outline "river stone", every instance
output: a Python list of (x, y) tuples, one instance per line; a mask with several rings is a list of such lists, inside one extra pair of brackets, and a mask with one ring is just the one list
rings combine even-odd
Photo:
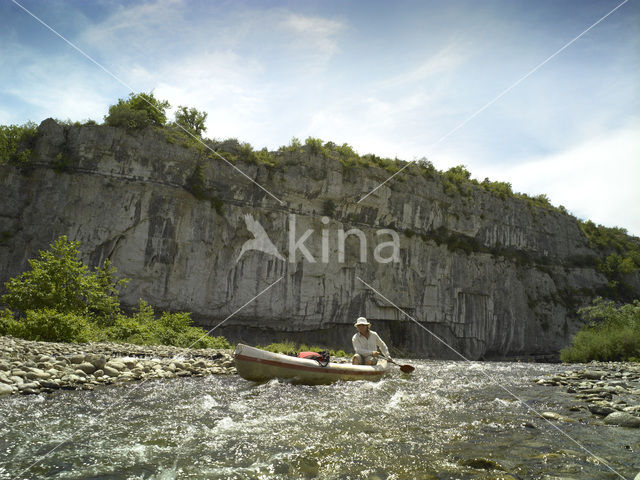
[(107, 362), (107, 358), (105, 355), (97, 354), (89, 354), (85, 356), (85, 361), (90, 363), (98, 370), (102, 369), (105, 365)]
[(25, 383), (21, 385), (18, 386), (18, 390), (22, 392), (22, 391), (27, 390), (31, 390), (39, 388), (39, 383), (37, 382), (28, 382), (30, 383)]
[(127, 368), (132, 369), (136, 367), (137, 365), (137, 361), (134, 359), (126, 358), (121, 360), (122, 362)]
[(581, 373), (582, 378), (584, 378), (592, 380), (599, 380), (607, 375), (607, 372), (602, 371), (598, 370), (586, 370)]
[(11, 376), (10, 378), (14, 384), (22, 384), (24, 383), (24, 379), (22, 377), (16, 376)]
[(639, 472), (634, 479), (635, 480), (640, 480), (640, 472)]
[(103, 376), (104, 376), (104, 371), (101, 369), (97, 370), (93, 373), (93, 375), (94, 377), (99, 378)]
[(55, 389), (59, 388), (60, 384), (60, 380), (39, 380), (39, 385), (44, 388)]
[(488, 459), (480, 458), (474, 458), (470, 459), (464, 459), (458, 462), (460, 465), (470, 467), (475, 469), (492, 470), (499, 470), (504, 471), (504, 469), (501, 465), (494, 461)]
[(36, 387), (32, 388), (26, 388), (22, 390), (20, 390), (20, 393), (25, 394), (36, 394), (40, 393), (40, 389), (39, 387)]
[(39, 369), (35, 368), (34, 368), (29, 372), (27, 372), (24, 377), (30, 380), (41, 380), (50, 378), (50, 374), (47, 373)]
[(0, 396), (11, 394), (13, 392), (13, 388), (9, 385), (2, 383), (0, 383)]
[(576, 421), (572, 419), (554, 412), (544, 412), (541, 414), (543, 418), (550, 420), (562, 421), (570, 423), (574, 423)]
[(599, 404), (589, 404), (588, 407), (589, 411), (593, 414), (597, 415), (604, 416), (608, 415), (616, 411), (615, 409), (607, 405)]
[(84, 360), (85, 356), (82, 354), (75, 354), (68, 357), (69, 362), (73, 364), (80, 364), (84, 362)]
[(83, 372), (87, 374), (91, 374), (96, 371), (96, 367), (92, 364), (88, 362), (84, 362), (82, 363), (77, 365), (75, 369), (80, 370)]
[(105, 365), (103, 368), (104, 373), (110, 377), (117, 377), (119, 374), (119, 370), (115, 369), (108, 365)]
[(606, 416), (603, 422), (608, 425), (613, 425), (632, 428), (640, 428), (640, 418), (634, 416), (626, 412), (614, 412)]
[(110, 360), (105, 364), (105, 368), (106, 367), (120, 371), (127, 369), (127, 367), (122, 361), (116, 360)]
[(4, 374), (2, 373), (0, 373), (0, 383), (8, 384), (12, 384), (13, 383), (11, 379)]

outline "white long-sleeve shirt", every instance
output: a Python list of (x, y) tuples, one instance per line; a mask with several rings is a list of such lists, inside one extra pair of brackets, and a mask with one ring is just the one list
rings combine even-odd
[(353, 336), (352, 341), (355, 352), (362, 355), (368, 356), (372, 355), (375, 350), (376, 352), (376, 347), (380, 347), (381, 352), (388, 357), (389, 353), (387, 346), (381, 339), (376, 332), (370, 330), (368, 338), (358, 332)]

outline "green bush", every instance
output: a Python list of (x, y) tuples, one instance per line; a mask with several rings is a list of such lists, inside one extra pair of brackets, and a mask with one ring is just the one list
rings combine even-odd
[(513, 197), (512, 187), (511, 183), (505, 182), (495, 182), (491, 181), (486, 177), (480, 185), (484, 190), (494, 194), (500, 198), (504, 200), (508, 197)]
[(208, 200), (212, 208), (214, 208), (218, 215), (223, 215), (223, 210), (224, 202), (213, 193), (212, 189), (207, 187), (206, 182), (206, 178), (204, 174), (204, 170), (202, 164), (198, 163), (193, 173), (187, 180), (185, 187), (186, 190), (193, 194), (196, 199), (201, 200)]
[(605, 361), (629, 361), (633, 358), (640, 357), (640, 301), (636, 300), (632, 303), (618, 306), (612, 301), (598, 297), (594, 300), (592, 305), (579, 310), (579, 313), (587, 323), (574, 337), (571, 346), (561, 351), (560, 357), (563, 362), (587, 362), (592, 360)]
[(321, 139), (317, 138), (309, 137), (305, 140), (305, 146), (308, 147), (309, 152), (313, 155), (323, 155), (324, 153), (323, 143)]
[(202, 328), (193, 326), (189, 313), (181, 312), (172, 313), (164, 311), (160, 317), (156, 318), (153, 308), (140, 299), (137, 311), (130, 318), (122, 315), (117, 319), (114, 325), (107, 330), (106, 337), (110, 341), (149, 345), (172, 345), (181, 347), (202, 348), (231, 348), (225, 337), (213, 337), (206, 335), (206, 331)]
[(128, 99), (119, 99), (117, 104), (109, 106), (109, 114), (105, 117), (105, 123), (110, 126), (123, 127), (130, 129), (140, 129), (151, 125), (160, 127), (165, 125), (167, 120), (166, 115), (166, 109), (170, 107), (169, 102), (156, 99), (152, 93), (131, 93)]
[(23, 333), (23, 327), (21, 323), (16, 320), (14, 315), (12, 311), (8, 309), (0, 310), (0, 335), (10, 335), (16, 337), (22, 337)]
[(0, 164), (10, 164), (19, 167), (26, 168), (30, 165), (32, 158), (32, 149), (34, 145), (37, 133), (37, 125), (32, 122), (28, 122), (22, 125), (16, 125), (0, 126)]
[(281, 146), (278, 151), (292, 153), (296, 153), (300, 152), (302, 148), (302, 144), (298, 138), (296, 137), (292, 137), (292, 138), (289, 145), (287, 146)]
[(63, 236), (51, 245), (51, 250), (39, 252), (39, 259), (29, 260), (31, 269), (6, 283), (8, 293), (1, 298), (10, 307), (17, 310), (18, 316), (8, 309), (0, 311), (0, 335), (10, 335), (31, 340), (70, 342), (109, 341), (156, 345), (170, 345), (199, 348), (231, 348), (224, 337), (210, 337), (204, 329), (194, 326), (189, 313), (181, 312), (174, 313), (164, 312), (157, 319), (153, 308), (141, 299), (136, 310), (129, 318), (121, 312), (117, 288), (125, 282), (115, 278), (116, 270), (107, 260), (103, 267), (91, 271), (78, 258), (78, 242), (72, 242)]
[(637, 293), (633, 287), (633, 277), (640, 273), (640, 238), (628, 235), (627, 231), (622, 228), (610, 228), (595, 224), (591, 221), (579, 222), (580, 228), (588, 239), (590, 247), (599, 253), (600, 258), (597, 262), (597, 269), (606, 276), (609, 282), (604, 295), (622, 302), (628, 302), (637, 298)]
[(52, 244), (50, 251), (39, 251), (39, 259), (30, 259), (29, 264), (32, 269), (4, 283), (8, 293), (2, 296), (2, 301), (10, 307), (24, 314), (29, 310), (54, 309), (63, 314), (69, 313), (91, 317), (101, 324), (109, 325), (120, 312), (118, 294), (118, 289), (126, 283), (127, 279), (115, 280), (115, 270), (107, 260), (103, 267), (97, 267), (93, 272), (79, 260), (78, 242), (69, 241), (66, 236), (61, 236)]
[(92, 341), (95, 337), (95, 327), (85, 316), (72, 313), (63, 313), (51, 308), (44, 308), (36, 310), (27, 310), (25, 317), (19, 321), (18, 335), (14, 335), (28, 340), (45, 341), (70, 342), (76, 343)]

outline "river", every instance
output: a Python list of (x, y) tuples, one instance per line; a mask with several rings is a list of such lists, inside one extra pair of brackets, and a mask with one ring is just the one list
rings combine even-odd
[[(0, 479), (29, 478), (89, 479), (289, 479), (300, 478), (384, 480), (405, 479), (633, 479), (640, 470), (640, 430), (607, 426), (587, 411), (569, 412), (567, 408), (577, 402), (561, 388), (536, 385), (531, 379), (570, 369), (563, 365), (514, 363), (477, 363), (442, 361), (411, 361), (418, 369), (411, 375), (402, 375), (397, 369), (380, 382), (351, 382), (322, 386), (300, 386), (278, 381), (256, 384), (234, 375), (147, 381), (143, 383), (101, 387), (93, 391), (60, 391), (50, 395), (13, 396), (0, 399)], [(544, 421), (494, 382), (502, 385), (537, 411), (554, 411), (575, 419), (574, 423)]]

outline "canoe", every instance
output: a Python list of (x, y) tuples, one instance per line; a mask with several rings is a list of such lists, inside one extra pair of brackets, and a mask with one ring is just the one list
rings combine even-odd
[(331, 362), (323, 368), (316, 360), (295, 357), (283, 354), (270, 352), (242, 344), (237, 344), (235, 352), (235, 364), (238, 374), (245, 379), (255, 381), (264, 381), (276, 378), (286, 379), (294, 383), (314, 385), (319, 384), (327, 384), (342, 380), (344, 381), (359, 380), (377, 381), (389, 371), (390, 367), (386, 360), (379, 360), (377, 365), (372, 366), (345, 364)]

